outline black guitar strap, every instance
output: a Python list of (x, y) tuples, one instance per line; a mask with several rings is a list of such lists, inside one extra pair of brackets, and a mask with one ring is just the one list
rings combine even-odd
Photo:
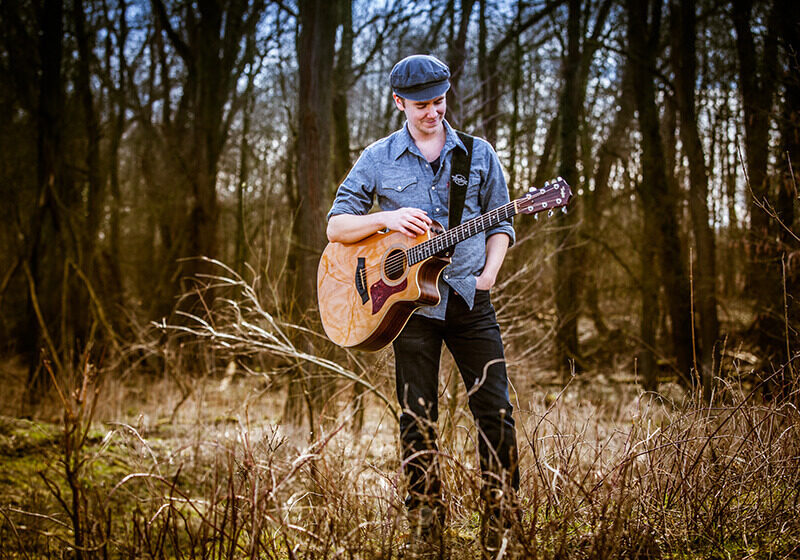
[(454, 149), (451, 165), (451, 173), (449, 187), (449, 230), (460, 224), (462, 216), (469, 179), (469, 175), (471, 166), (473, 142), (474, 138), (464, 133), (457, 131), (459, 137), (466, 147), (466, 154), (458, 148)]

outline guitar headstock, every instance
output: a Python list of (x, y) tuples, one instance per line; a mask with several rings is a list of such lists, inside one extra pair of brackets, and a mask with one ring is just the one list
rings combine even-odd
[(559, 177), (551, 181), (545, 182), (544, 187), (537, 189), (533, 188), (522, 197), (515, 201), (518, 212), (522, 213), (533, 214), (543, 211), (566, 207), (572, 195), (570, 187), (563, 178)]

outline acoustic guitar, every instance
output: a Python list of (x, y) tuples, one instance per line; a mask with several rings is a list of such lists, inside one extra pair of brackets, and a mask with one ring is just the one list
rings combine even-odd
[(378, 350), (395, 339), (417, 307), (439, 304), (438, 281), (443, 269), (449, 264), (453, 247), (466, 239), (484, 231), (519, 213), (534, 214), (566, 207), (572, 195), (569, 185), (560, 177), (539, 189), (532, 189), (520, 198), (445, 231), (435, 220), (428, 232), (413, 239), (399, 232), (378, 232), (356, 243), (329, 243), (323, 253), (319, 264), (317, 280), (319, 309), (325, 333), (335, 343), (343, 347), (372, 351)]

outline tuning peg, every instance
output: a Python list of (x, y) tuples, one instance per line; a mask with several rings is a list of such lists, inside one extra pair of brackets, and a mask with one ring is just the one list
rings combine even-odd
[(537, 220), (539, 219), (539, 214), (537, 213), (534, 214), (534, 219)]
[(554, 213), (552, 209), (548, 211), (548, 217), (552, 217)]
[(549, 187), (550, 184), (549, 181), (545, 181), (544, 186), (545, 188)]
[(561, 213), (567, 214), (568, 212), (567, 213), (567, 208), (565, 205), (564, 207), (562, 207), (561, 211), (563, 212)]

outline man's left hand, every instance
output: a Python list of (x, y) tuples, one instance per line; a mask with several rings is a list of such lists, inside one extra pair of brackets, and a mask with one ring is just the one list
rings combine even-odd
[(483, 273), (476, 277), (476, 290), (491, 290), (494, 285), (496, 281), (496, 276), (488, 274)]

